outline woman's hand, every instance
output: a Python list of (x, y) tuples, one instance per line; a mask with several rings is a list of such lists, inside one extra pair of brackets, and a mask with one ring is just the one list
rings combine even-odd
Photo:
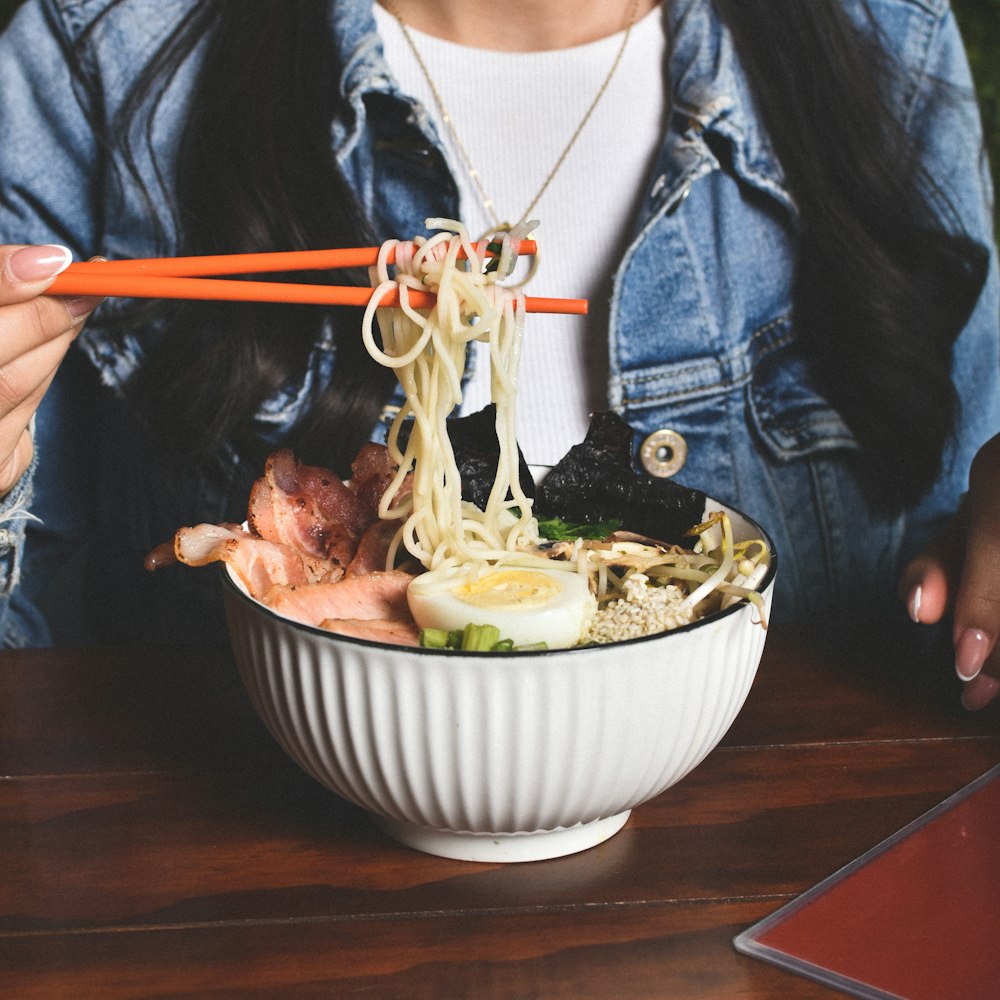
[(29, 425), (34, 414), (68, 348), (99, 301), (93, 298), (66, 299), (41, 295), (55, 277), (72, 261), (70, 251), (60, 246), (0, 246), (0, 497), (8, 492), (28, 468), (33, 454), (33, 445)]
[(965, 684), (962, 700), (966, 708), (978, 711), (1000, 694), (1000, 544), (1000, 437), (999, 433), (980, 449), (970, 470), (970, 488), (960, 510), (939, 537), (906, 568), (900, 581), (911, 619), (918, 622), (935, 623), (951, 608), (953, 612), (953, 638), (956, 655), (956, 671)]

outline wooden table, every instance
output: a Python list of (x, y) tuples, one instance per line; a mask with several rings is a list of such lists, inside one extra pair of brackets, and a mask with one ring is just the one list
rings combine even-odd
[(464, 863), (426, 856), (394, 844), (375, 830), (366, 814), (325, 791), (290, 763), (254, 718), (226, 653), (136, 649), (0, 653), (0, 994), (5, 1000), (120, 997), (403, 998), (410, 1000), (541, 1000), (603, 998), (820, 998), (839, 994), (734, 951), (732, 936), (868, 849), (1000, 761), (1000, 714), (962, 712), (948, 653), (917, 629), (851, 629), (851, 637), (774, 626), (751, 697), (723, 744), (679, 785), (635, 811), (624, 830), (602, 846), (561, 860), (507, 866)]

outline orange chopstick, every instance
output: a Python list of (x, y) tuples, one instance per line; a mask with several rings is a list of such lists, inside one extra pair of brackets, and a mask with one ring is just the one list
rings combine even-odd
[[(297, 251), (263, 252), (257, 253), (74, 262), (66, 269), (65, 274), (107, 273), (194, 277), (309, 270), (341, 269), (374, 266), (378, 260), (380, 247), (358, 247)], [(521, 240), (517, 253), (524, 255), (534, 254), (537, 248), (534, 240)], [(390, 248), (387, 261), (394, 264), (395, 248)]]
[[(237, 280), (214, 280), (209, 276), (366, 267), (377, 264), (380, 247), (359, 247), (315, 250), (77, 262), (70, 265), (47, 289), (47, 295), (183, 299), (365, 306), (371, 298), (372, 288)], [(526, 311), (540, 313), (587, 314), (588, 300), (529, 297), (525, 301)], [(434, 301), (434, 295), (410, 290), (409, 301), (414, 308), (430, 308)], [(533, 254), (537, 250), (533, 240), (522, 240), (518, 249), (519, 254)], [(385, 305), (398, 305), (398, 295), (392, 294), (382, 299)], [(388, 262), (394, 263), (394, 250), (390, 247)]]
[[(49, 295), (180, 299), (366, 306), (374, 293), (371, 287), (340, 286), (216, 279), (210, 278), (113, 273), (100, 262), (94, 262), (94, 269), (74, 270), (72, 266), (58, 276), (45, 293)], [(557, 313), (581, 315), (588, 313), (587, 299), (548, 298), (525, 296), (525, 310), (534, 313)], [(431, 308), (436, 298), (429, 292), (409, 291), (409, 302), (415, 308)], [(392, 293), (383, 298), (382, 303), (387, 306), (399, 304), (398, 294)]]

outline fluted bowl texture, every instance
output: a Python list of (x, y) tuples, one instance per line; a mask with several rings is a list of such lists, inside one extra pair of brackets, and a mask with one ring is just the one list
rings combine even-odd
[[(734, 721), (752, 686), (766, 638), (758, 609), (744, 603), (671, 632), (604, 646), (502, 654), (414, 649), (343, 637), (281, 617), (247, 595), (233, 576), (225, 572), (222, 585), (235, 661), (255, 709), (281, 746), (307, 773), (341, 796), (372, 812), (381, 828), (398, 841), (431, 854), (474, 861), (527, 861), (574, 853), (602, 842), (624, 826), (631, 809), (662, 793), (686, 775), (713, 750)], [(730, 512), (736, 538), (768, 538), (761, 528), (744, 515), (714, 501), (706, 506)], [(771, 567), (760, 588), (769, 610), (777, 561), (771, 544)]]

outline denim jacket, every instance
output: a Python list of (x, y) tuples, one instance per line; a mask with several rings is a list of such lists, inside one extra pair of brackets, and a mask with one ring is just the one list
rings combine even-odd
[[(797, 211), (758, 116), (730, 39), (707, 0), (675, 0), (664, 6), (672, 45), (670, 121), (614, 283), (609, 332), (609, 403), (636, 428), (636, 443), (666, 427), (683, 436), (689, 455), (677, 478), (751, 514), (771, 533), (779, 558), (775, 618), (877, 606), (892, 598), (897, 567), (957, 505), (974, 451), (1000, 427), (1000, 312), (995, 248), (985, 292), (954, 350), (954, 377), (964, 403), (938, 482), (919, 505), (894, 518), (874, 515), (863, 498), (852, 460), (859, 447), (847, 425), (810, 380), (798, 349), (790, 302)], [(6, 645), (123, 641), (208, 641), (223, 636), (216, 575), (209, 570), (143, 571), (142, 555), (186, 523), (242, 519), (251, 482), (260, 473), (233, 454), (173, 482), (118, 390), (144, 362), (145, 328), (112, 334), (108, 320), (120, 305), (109, 299), (92, 318), (38, 411), (35, 464), (0, 510), (0, 630)], [(92, 88), (82, 91), (72, 85), (63, 52), (104, 13), (111, 0), (28, 0), (0, 43), (0, 243), (64, 242), (79, 258), (144, 256), (177, 246), (155, 177), (169, 177), (198, 62), (197, 54), (176, 75), (158, 111), (154, 130), (160, 163), (139, 162), (153, 189), (154, 206), (144, 201), (93, 139), (88, 117), (112, 115), (142, 63), (197, 0), (126, 0), (92, 30), (82, 66)], [(428, 216), (463, 217), (446, 156), (425, 109), (400, 92), (382, 55), (369, 0), (331, 0), (329, 21), (341, 65), (339, 109), (329, 135), (339, 164), (380, 236), (420, 234)], [(871, 0), (881, 33), (910, 71), (910, 85), (895, 96), (900, 117), (924, 149), (928, 169), (943, 181), (972, 237), (992, 244), (991, 191), (966, 59), (947, 0)], [(336, 359), (329, 343), (319, 343), (307, 378), (269, 402), (258, 417), (261, 435), (276, 442), (316, 396)], [(970, 100), (960, 107), (932, 104), (928, 82), (937, 77), (969, 90)], [(167, 228), (168, 247), (155, 244), (151, 210)]]

